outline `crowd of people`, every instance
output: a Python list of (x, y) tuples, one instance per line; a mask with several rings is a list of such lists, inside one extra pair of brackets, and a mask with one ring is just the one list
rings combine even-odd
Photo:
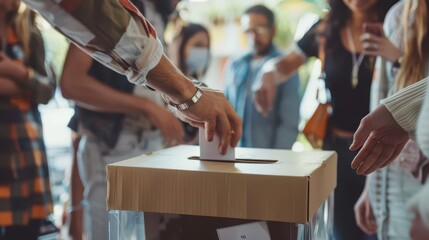
[[(337, 185), (334, 195), (333, 240), (387, 239), (427, 239), (429, 235), (429, 206), (424, 202), (429, 196), (429, 185), (426, 181), (429, 174), (428, 129), (429, 100), (428, 82), (429, 68), (429, 3), (425, 0), (328, 0), (329, 12), (318, 21), (287, 51), (280, 50), (273, 42), (276, 32), (274, 11), (263, 5), (254, 5), (245, 10), (241, 17), (241, 26), (249, 47), (245, 54), (231, 57), (225, 67), (223, 92), (213, 90), (201, 81), (207, 72), (211, 59), (209, 29), (198, 23), (179, 23), (172, 42), (166, 43), (163, 34), (179, 0), (120, 0), (82, 1), (64, 0), (60, 2), (24, 0), (28, 8), (20, 8), (20, 0), (0, 0), (0, 240), (19, 239), (33, 239), (54, 230), (48, 218), (53, 212), (47, 159), (38, 104), (45, 104), (51, 99), (58, 84), (64, 97), (75, 103), (75, 112), (68, 125), (72, 132), (73, 156), (70, 205), (65, 226), (68, 239), (108, 239), (108, 213), (106, 209), (106, 165), (146, 153), (181, 144), (198, 144), (198, 131), (203, 131), (210, 142), (216, 134), (220, 138), (219, 151), (224, 154), (228, 146), (237, 147), (291, 149), (299, 133), (300, 81), (297, 71), (311, 58), (319, 58), (322, 62), (326, 88), (331, 98), (332, 111), (329, 118), (322, 149), (336, 151), (338, 155)], [(42, 36), (36, 22), (37, 15), (35, 10), (71, 41), (62, 72), (58, 80), (46, 60)], [(145, 234), (147, 239), (160, 239), (159, 229), (166, 217), (146, 219), (146, 232), (137, 226), (127, 227), (123, 234)], [(134, 219), (133, 213), (125, 213), (123, 219)]]

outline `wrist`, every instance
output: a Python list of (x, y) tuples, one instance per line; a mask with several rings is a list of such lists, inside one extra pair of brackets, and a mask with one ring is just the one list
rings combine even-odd
[(183, 102), (177, 103), (171, 101), (167, 99), (166, 100), (167, 103), (174, 108), (182, 111), (187, 109), (198, 102), (201, 98), (203, 94), (203, 92), (200, 88), (196, 87), (195, 86), (196, 91), (195, 92), (190, 98)]
[(171, 102), (175, 104), (180, 104), (184, 103), (190, 99), (194, 96), (197, 90), (197, 89), (192, 82), (185, 78), (186, 79), (182, 80), (183, 84), (182, 83), (178, 90), (178, 91), (168, 96)]

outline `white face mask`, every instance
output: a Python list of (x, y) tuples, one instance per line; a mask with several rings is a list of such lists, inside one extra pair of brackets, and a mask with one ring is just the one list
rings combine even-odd
[(192, 73), (200, 73), (207, 67), (210, 55), (209, 50), (208, 48), (202, 47), (192, 47), (189, 52), (189, 56), (186, 60), (186, 66), (189, 72)]

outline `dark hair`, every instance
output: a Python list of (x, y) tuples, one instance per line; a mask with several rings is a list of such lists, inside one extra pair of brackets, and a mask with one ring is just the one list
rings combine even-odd
[[(338, 34), (340, 30), (344, 27), (348, 20), (351, 16), (351, 11), (345, 4), (342, 0), (329, 0), (330, 11), (326, 19), (327, 25), (326, 32), (328, 39), (327, 43), (333, 43), (336, 38), (338, 38)], [(397, 0), (378, 0), (375, 6), (375, 21), (383, 22), (386, 14), (393, 5), (399, 1)]]
[(273, 11), (270, 10), (270, 9), (263, 5), (254, 5), (246, 10), (243, 15), (246, 15), (252, 13), (260, 14), (265, 16), (267, 20), (269, 27), (273, 27), (274, 25), (275, 19)]
[[(210, 39), (208, 31), (205, 27), (199, 24), (194, 23), (190, 23), (189, 25), (183, 26), (180, 33), (176, 38), (180, 38), (181, 42), (180, 41), (178, 52), (179, 50), (179, 68), (182, 72), (186, 74), (186, 63), (184, 54), (185, 50), (185, 47), (190, 38), (194, 36), (196, 34), (200, 32), (202, 32), (206, 34), (209, 40), (209, 47), (210, 45)], [(207, 69), (203, 69), (203, 73), (205, 73)], [(196, 79), (196, 76), (192, 76), (195, 77)]]

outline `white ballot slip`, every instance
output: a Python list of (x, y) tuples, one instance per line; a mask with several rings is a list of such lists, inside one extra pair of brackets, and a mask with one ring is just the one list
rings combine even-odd
[(229, 227), (217, 229), (217, 232), (219, 240), (271, 240), (267, 224), (265, 221), (263, 221), (245, 224)]
[(212, 142), (208, 142), (205, 137), (205, 131), (202, 127), (199, 130), (199, 135), (200, 155), (200, 159), (203, 160), (213, 160), (230, 161), (234, 161), (235, 159), (235, 148), (233, 148), (229, 146), (225, 155), (222, 155), (219, 151), (219, 141), (220, 143), (219, 137), (215, 134)]

